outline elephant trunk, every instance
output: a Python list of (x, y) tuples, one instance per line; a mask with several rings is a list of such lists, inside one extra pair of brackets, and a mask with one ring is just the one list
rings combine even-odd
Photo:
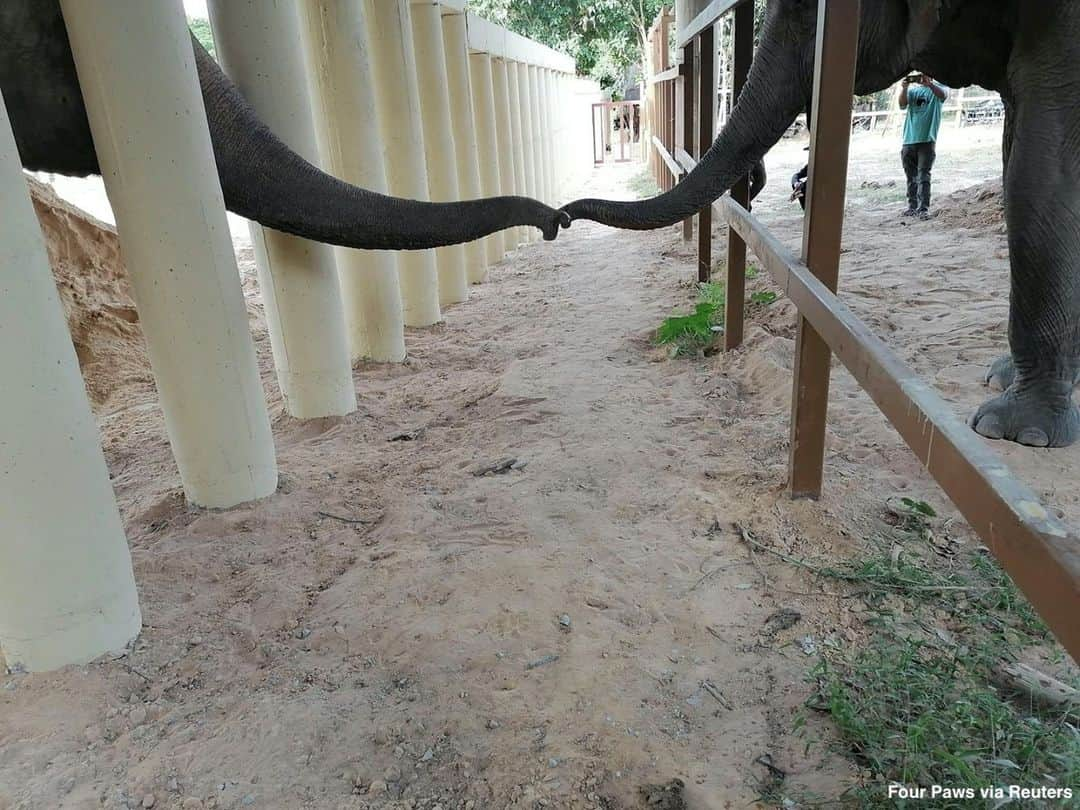
[(264, 125), (205, 49), (193, 38), (197, 67), (226, 208), (270, 228), (319, 242), (361, 249), (418, 250), (468, 242), (509, 227), (534, 225), (549, 240), (556, 238), (560, 225), (570, 224), (567, 215), (533, 199), (509, 196), (450, 203), (435, 203), (396, 198), (359, 188), (326, 174), (291, 150)]
[(750, 75), (727, 124), (707, 152), (689, 175), (669, 191), (647, 200), (624, 202), (596, 199), (583, 199), (570, 203), (562, 209), (574, 220), (585, 219), (620, 228), (645, 230), (673, 225), (710, 205), (742, 178), (751, 173), (769, 149), (778, 141), (806, 105), (805, 66), (800, 62), (801, 51), (790, 43), (779, 45), (781, 37), (770, 38), (767, 29), (764, 40), (755, 57)]

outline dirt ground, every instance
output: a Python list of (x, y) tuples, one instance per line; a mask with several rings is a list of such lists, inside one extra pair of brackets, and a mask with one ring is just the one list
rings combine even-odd
[[(834, 372), (825, 497), (820, 503), (792, 502), (784, 494), (794, 321), (789, 302), (751, 308), (745, 347), (729, 355), (672, 359), (651, 344), (652, 329), (695, 297), (693, 251), (676, 230), (621, 233), (579, 222), (555, 243), (533, 243), (505, 259), (438, 328), (409, 332), (410, 359), (402, 366), (360, 365), (354, 373), (361, 407), (352, 417), (299, 422), (282, 413), (248, 247), (241, 248), (244, 283), (277, 443), (282, 487), (273, 498), (222, 513), (185, 505), (112, 234), (90, 226), (43, 191), (39, 208), (96, 413), (133, 554), (145, 625), (127, 656), (46, 675), (11, 674), (0, 679), (0, 808), (597, 808), (754, 806), (770, 763), (788, 773), (786, 785), (834, 797), (860, 774), (831, 748), (828, 721), (814, 718), (798, 733), (792, 719), (808, 695), (813, 646), (865, 632), (859, 617), (821, 582), (748, 552), (739, 527), (792, 554), (842, 558), (881, 523), (885, 498), (898, 491), (927, 500), (948, 519), (956, 513), (844, 369)], [(892, 138), (860, 136), (855, 145), (841, 295), (965, 415), (983, 399), (982, 369), (1004, 350), (1009, 266), (999, 212), (999, 131), (947, 129), (938, 153), (936, 220), (902, 223), (898, 146)], [(1080, 447), (1053, 452), (996, 444), (1017, 473), (1072, 525), (1080, 524)], [(770, 184), (757, 210), (789, 244), (798, 245), (801, 221), (785, 180), (805, 158), (800, 143), (790, 141), (769, 155)], [(639, 166), (598, 170), (588, 192), (626, 196)], [(955, 542), (976, 543), (962, 518), (949, 525)], [(678, 777), (686, 791), (653, 789)], [(509, 470), (480, 474), (510, 458)]]

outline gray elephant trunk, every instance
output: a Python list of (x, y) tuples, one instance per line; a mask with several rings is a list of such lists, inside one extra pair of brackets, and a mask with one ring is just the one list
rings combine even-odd
[(795, 48), (763, 44), (755, 58), (747, 84), (740, 96), (728, 123), (691, 173), (672, 190), (644, 201), (624, 202), (596, 199), (583, 199), (570, 203), (563, 209), (573, 220), (585, 219), (624, 229), (654, 229), (674, 224), (710, 205), (742, 178), (747, 176), (770, 148), (778, 141), (805, 106), (804, 71)]

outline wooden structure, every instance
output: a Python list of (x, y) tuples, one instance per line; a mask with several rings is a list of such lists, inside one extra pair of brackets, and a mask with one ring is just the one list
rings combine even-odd
[[(799, 312), (794, 376), (789, 481), (792, 498), (818, 498), (822, 491), (830, 362), (834, 353), (866, 391), (1018, 585), (1066, 649), (1080, 661), (1080, 537), (1043, 506), (1032, 491), (1015, 479), (987, 443), (967, 426), (929, 384), (921, 380), (837, 298), (852, 103), (861, 0), (822, 0), (819, 9), (813, 107), (816, 111), (811, 132), (810, 166), (802, 254), (799, 258), (784, 247), (747, 208), (745, 180), (698, 217), (700, 279), (707, 280), (712, 261), (709, 233), (712, 215), (729, 225), (725, 348), (737, 349), (743, 338), (745, 252), (748, 244)], [(684, 106), (677, 146), (664, 134), (666, 122), (661, 114), (650, 166), (667, 177), (660, 186), (669, 188), (692, 169), (714, 135), (714, 89), (709, 85), (716, 56), (712, 31), (721, 18), (734, 11), (734, 69), (736, 98), (748, 75), (753, 37), (752, 0), (714, 0), (692, 20), (680, 25), (675, 42), (684, 53), (683, 66), (653, 75), (650, 97), (662, 109), (680, 81)], [(663, 13), (657, 24), (671, 24)], [(696, 112), (687, 108), (697, 98)], [(698, 81), (696, 95), (689, 87)]]

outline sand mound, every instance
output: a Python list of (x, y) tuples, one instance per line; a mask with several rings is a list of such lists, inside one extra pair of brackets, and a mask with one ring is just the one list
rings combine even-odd
[(987, 228), (995, 226), (1004, 227), (1004, 208), (1003, 187), (1000, 178), (957, 191), (942, 198), (938, 208), (938, 218), (946, 224), (968, 228)]
[(153, 384), (137, 313), (120, 254), (118, 238), (114, 229), (59, 198), (52, 188), (27, 177), (33, 203), (44, 235), (49, 258), (89, 395), (95, 410), (111, 410), (112, 400), (122, 391), (134, 385), (151, 388)]

